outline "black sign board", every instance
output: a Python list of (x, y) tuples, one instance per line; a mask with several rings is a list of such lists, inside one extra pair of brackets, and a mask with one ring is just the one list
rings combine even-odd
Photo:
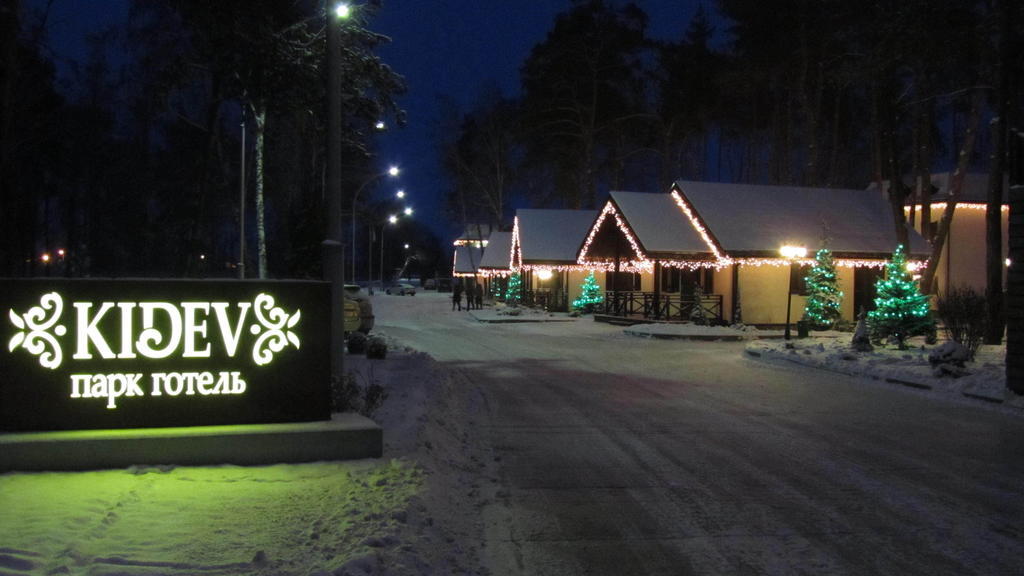
[(329, 345), (330, 286), (326, 283), (305, 281), (0, 279), (1, 346), (0, 351), (0, 429), (10, 431), (155, 427), (326, 420), (330, 418)]

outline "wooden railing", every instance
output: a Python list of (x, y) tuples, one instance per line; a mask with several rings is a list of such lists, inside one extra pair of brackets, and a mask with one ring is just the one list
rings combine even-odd
[(565, 291), (559, 290), (554, 291), (542, 290), (523, 290), (523, 304), (527, 306), (541, 308), (550, 311), (568, 311), (568, 295)]
[(692, 321), (698, 317), (697, 310), (698, 305), (708, 323), (719, 324), (723, 321), (722, 306), (723, 297), (719, 294), (706, 294), (699, 303), (691, 296), (684, 297), (677, 293), (664, 293), (656, 296), (653, 292), (627, 291), (607, 291), (601, 309), (602, 314), (625, 317), (642, 317), (648, 319), (686, 321)]

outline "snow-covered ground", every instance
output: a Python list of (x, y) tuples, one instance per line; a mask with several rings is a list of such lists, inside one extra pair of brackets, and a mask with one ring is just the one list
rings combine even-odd
[(928, 361), (929, 353), (935, 347), (926, 345), (921, 338), (911, 339), (907, 350), (898, 350), (895, 346), (877, 347), (871, 352), (857, 352), (851, 346), (851, 334), (841, 334), (836, 337), (814, 337), (790, 340), (790, 348), (784, 340), (761, 340), (747, 344), (747, 353), (770, 362), (795, 363), (829, 371), (925, 389), (942, 396), (1002, 403), (1011, 408), (1024, 409), (1024, 398), (1009, 391), (1006, 387), (1005, 362), (1006, 346), (981, 346), (974, 361), (966, 363), (967, 374), (958, 378), (938, 374)]
[[(378, 323), (392, 348), (383, 362), (348, 356), (349, 365), (362, 382), (379, 381), (390, 395), (376, 418), (384, 427), (384, 459), (254, 467), (156, 467), (73, 473), (13, 473), (0, 475), (0, 574), (284, 574), (319, 575), (484, 574), (504, 552), (489, 550), (504, 541), (491, 535), (521, 533), (504, 524), (544, 518), (545, 510), (521, 517), (522, 502), (532, 502), (529, 490), (505, 485), (512, 480), (498, 468), (523, 463), (524, 454), (500, 453), (480, 435), (489, 428), (494, 395), (449, 366), (486, 354), (508, 360), (489, 369), (497, 379), (517, 365), (540, 374), (545, 364), (570, 367), (599, 390), (597, 398), (616, 398), (626, 406), (647, 409), (646, 396), (622, 395), (604, 378), (618, 365), (635, 364), (651, 377), (636, 381), (638, 391), (668, 392), (668, 376), (684, 365), (693, 384), (679, 385), (678, 409), (690, 412), (697, 394), (711, 403), (699, 422), (707, 422), (719, 404), (728, 413), (745, 414), (720, 379), (727, 375), (705, 367), (704, 355), (734, 354), (733, 368), (748, 372), (744, 362), (773, 360), (791, 367), (793, 361), (861, 376), (877, 385), (875, 378), (922, 381), (933, 387), (929, 394), (963, 398), (962, 391), (998, 388), (1001, 384), (999, 350), (984, 350), (966, 378), (929, 380), (918, 349), (904, 353), (884, 349), (849, 360), (843, 335), (798, 341), (791, 351), (779, 339), (748, 342), (745, 349), (761, 355), (743, 360), (744, 344), (694, 342), (686, 359), (646, 356), (644, 343), (669, 351), (671, 343), (646, 342), (625, 335), (622, 328), (594, 322), (589, 318), (519, 324), (487, 324), (451, 310), (445, 295), (426, 293), (414, 299), (377, 295)], [(754, 405), (765, 402), (788, 372), (766, 365), (767, 378), (744, 386)], [(767, 416), (755, 410), (755, 416), (710, 436), (712, 446)], [(506, 336), (499, 345), (477, 335), (491, 332)], [(453, 330), (460, 332), (459, 350), (446, 343)], [(404, 347), (415, 340), (434, 357)], [(1014, 403), (992, 408), (1021, 415)], [(584, 360), (589, 348), (601, 350), (602, 357)], [(837, 399), (835, 416), (845, 414), (848, 407)], [(580, 460), (586, 453), (580, 445), (572, 456)], [(842, 398), (851, 397), (848, 388), (836, 388)], [(720, 551), (730, 540), (713, 540)], [(492, 308), (476, 314), (499, 316)], [(794, 407), (786, 418), (802, 412)]]
[(379, 460), (248, 467), (227, 466), (195, 467), (162, 466), (86, 472), (0, 474), (0, 574), (88, 574), (93, 575), (164, 574), (371, 575), (478, 574), (476, 551), (464, 546), (467, 531), (477, 529), (477, 515), (464, 491), (472, 490), (473, 472), (482, 466), (465, 448), (463, 395), (448, 394), (449, 378), (428, 356), (396, 347), (382, 362), (349, 355), (347, 368), (357, 372), (360, 383), (375, 380), (388, 389), (389, 397), (375, 418), (384, 427), (385, 457)]
[(938, 374), (928, 361), (929, 352), (937, 345), (927, 345), (922, 337), (910, 339), (907, 350), (898, 350), (895, 346), (877, 347), (871, 352), (857, 352), (851, 346), (852, 333), (835, 331), (815, 331), (807, 338), (797, 338), (794, 330), (790, 342), (782, 341), (783, 330), (759, 330), (753, 327), (705, 327), (691, 324), (637, 324), (624, 329), (625, 334), (641, 337), (704, 340), (747, 340), (747, 355), (769, 362), (787, 364), (798, 364), (818, 369), (932, 391), (936, 394), (951, 398), (1000, 403), (1012, 408), (1024, 410), (1024, 397), (1010, 392), (1006, 387), (1005, 364), (1006, 346), (981, 346), (974, 361), (966, 364), (967, 374), (958, 378)]

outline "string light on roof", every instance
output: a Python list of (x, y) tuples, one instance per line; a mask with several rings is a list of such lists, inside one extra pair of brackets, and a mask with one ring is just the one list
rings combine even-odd
[[(957, 202), (955, 207), (958, 209), (962, 209), (982, 211), (987, 210), (987, 204), (983, 203)], [(930, 207), (934, 210), (944, 211), (947, 206), (948, 202), (933, 202)], [(912, 209), (919, 211), (923, 208), (921, 204), (919, 204), (904, 206), (904, 210), (909, 213)], [(1001, 204), (1001, 212), (1008, 212), (1010, 207), (1006, 204)]]
[(701, 236), (704, 241), (718, 260), (729, 260), (719, 249), (690, 207), (683, 198), (678, 190), (673, 190), (671, 194), (676, 203), (681, 209)]
[[(510, 255), (510, 263), (513, 270), (521, 268), (522, 265), (521, 260), (521, 251), (519, 229), (519, 223), (518, 216), (514, 216), (513, 235), (511, 244)], [(517, 261), (517, 255), (519, 256)]]
[[(627, 239), (635, 254), (639, 262), (648, 262), (641, 249), (638, 242), (628, 228), (611, 201), (609, 199), (591, 230), (580, 252), (577, 262), (582, 265), (590, 265), (590, 262), (586, 261), (586, 257), (593, 242), (604, 221), (609, 214), (613, 216), (619, 229)], [(649, 262), (647, 266), (654, 267)]]

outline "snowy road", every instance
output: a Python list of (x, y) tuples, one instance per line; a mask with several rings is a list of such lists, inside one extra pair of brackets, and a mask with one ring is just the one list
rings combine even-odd
[(412, 298), (376, 296), (377, 327), (406, 345), (427, 352), (456, 374), (467, 394), (481, 394), (484, 402), (469, 431), (479, 452), (488, 456), (489, 485), (482, 486), (483, 556), (494, 574), (550, 575), (717, 574), (1024, 574), (1024, 419), (991, 409), (924, 397), (910, 390), (809, 370), (772, 367), (742, 357), (742, 344), (646, 340), (623, 336), (620, 329), (591, 322), (532, 324), (483, 324), (451, 310), (443, 295), (423, 293)]

